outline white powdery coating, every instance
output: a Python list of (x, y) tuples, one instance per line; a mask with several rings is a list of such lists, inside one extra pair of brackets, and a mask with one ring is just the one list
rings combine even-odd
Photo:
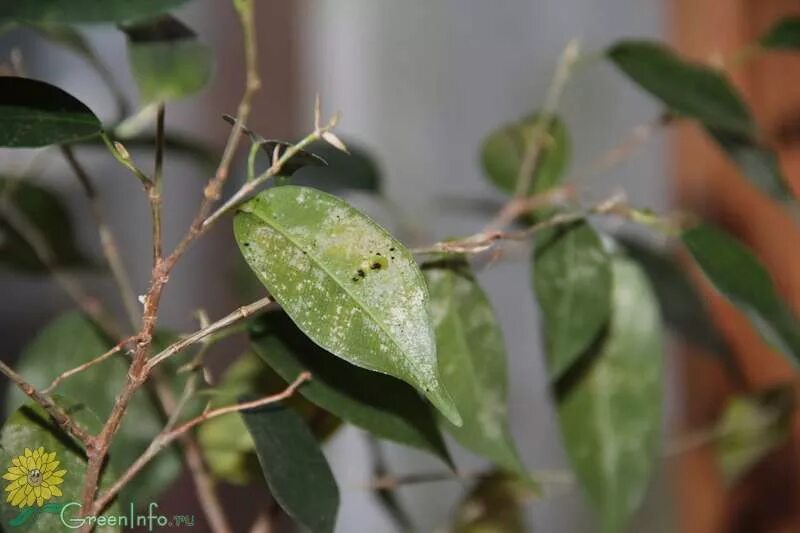
[(428, 392), (438, 389), (434, 335), (428, 319), (428, 296), (424, 281), (411, 254), (379, 226), (335, 197), (306, 188), (278, 187), (261, 194), (258, 201), (244, 207), (247, 214), (237, 217), (237, 236), (247, 262), (290, 316), (309, 337), (327, 350), (360, 366), (410, 380)]

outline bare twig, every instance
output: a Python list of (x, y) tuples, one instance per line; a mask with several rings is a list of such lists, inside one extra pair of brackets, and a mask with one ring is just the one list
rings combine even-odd
[(135, 330), (139, 325), (139, 309), (129, 275), (120, 256), (119, 248), (108, 224), (93, 181), (84, 168), (78, 161), (71, 147), (63, 144), (60, 149), (81, 185), (89, 202), (91, 213), (97, 227), (102, 249), (116, 285), (126, 313)]
[(2, 361), (0, 361), (0, 371), (6, 376), (24, 393), (43, 408), (58, 425), (66, 432), (74, 437), (82, 443), (89, 449), (94, 446), (94, 437), (83, 428), (68, 414), (59, 406), (58, 406), (49, 395), (39, 391), (22, 377)]
[(80, 365), (62, 373), (54, 379), (48, 387), (42, 390), (42, 393), (47, 394), (51, 393), (58, 385), (67, 379), (79, 373), (84, 371), (93, 366), (102, 362), (116, 354), (128, 343), (133, 339), (132, 337), (119, 343), (109, 350), (102, 354)]
[(170, 430), (161, 433), (153, 440), (147, 449), (118, 479), (103, 495), (94, 502), (92, 509), (95, 514), (101, 512), (113, 499), (126, 484), (137, 474), (162, 450), (182, 435), (201, 423), (225, 414), (257, 408), (282, 401), (292, 396), (301, 385), (312, 378), (309, 372), (303, 372), (288, 386), (280, 393), (259, 399), (219, 408), (208, 411)]
[(105, 312), (100, 301), (86, 292), (74, 277), (60, 268), (56, 257), (43, 233), (29, 220), (27, 216), (15, 207), (7, 197), (1, 197), (0, 202), (0, 213), (8, 224), (29, 244), (39, 260), (50, 272), (53, 278), (82, 311), (87, 315), (112, 338), (123, 338), (121, 330), (108, 313)]
[(148, 371), (168, 358), (182, 351), (189, 346), (201, 341), (207, 337), (260, 311), (274, 303), (273, 299), (269, 297), (265, 297), (248, 305), (239, 308), (221, 319), (174, 343), (156, 355), (149, 359), (144, 369)]
[(560, 99), (566, 86), (571, 71), (579, 56), (579, 42), (573, 39), (567, 45), (562, 54), (552, 82), (547, 94), (544, 105), (533, 128), (531, 143), (526, 152), (520, 165), (515, 188), (515, 197), (523, 197), (528, 194), (533, 183), (534, 172), (543, 145), (546, 141), (547, 135)]
[(153, 180), (153, 186), (148, 189), (148, 197), (151, 209), (152, 226), (153, 234), (153, 266), (157, 265), (161, 260), (163, 252), (162, 247), (161, 199), (164, 147), (164, 137), (165, 105), (163, 102), (158, 105), (157, 111), (156, 130), (156, 141), (155, 158)]

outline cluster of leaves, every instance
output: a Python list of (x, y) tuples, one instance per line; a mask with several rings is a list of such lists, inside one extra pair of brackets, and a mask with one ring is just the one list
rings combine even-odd
[[(339, 196), (354, 189), (381, 195), (377, 168), (364, 154), (321, 153), (327, 148), (314, 146), (293, 156), (274, 185), (240, 206), (233, 220), (233, 234), (246, 263), (280, 307), (247, 323), (251, 348), (232, 365), (218, 385), (202, 391), (215, 406), (280, 391), (305, 370), (314, 378), (283, 404), (218, 417), (200, 428), (197, 436), (211, 470), (219, 480), (240, 484), (265, 482), (282, 510), (312, 532), (333, 530), (341, 496), (320, 444), (345, 422), (381, 438), (428, 452), (455, 469), (443, 433), (492, 464), (493, 472), (481, 477), (453, 518), (456, 531), (524, 531), (522, 504), (541, 489), (520, 458), (509, 427), (507, 354), (498, 320), (465, 255), (446, 252), (426, 257), (422, 265), (399, 240)], [(580, 217), (533, 234), (532, 291), (541, 312), (548, 372), (565, 447), (579, 481), (598, 511), (603, 532), (622, 532), (644, 496), (659, 455), (664, 356), (662, 320), (688, 339), (724, 353), (724, 343), (704, 316), (702, 302), (668, 256), (601, 232), (587, 217)], [(209, 51), (184, 24), (166, 13), (181, 0), (112, 0), (63, 3), (34, 0), (16, 3), (1, 16), (67, 42), (97, 65), (72, 23), (113, 22), (127, 35), (131, 68), (145, 108), (192, 94), (204, 86), (212, 69)], [(664, 105), (669, 120), (696, 120), (761, 191), (786, 203), (792, 200), (774, 154), (764, 145), (748, 109), (722, 71), (686, 61), (661, 44), (634, 41), (613, 44), (606, 57), (625, 74)], [(728, 233), (700, 222), (680, 232), (684, 248), (718, 291), (743, 310), (770, 344), (796, 362), (800, 356), (800, 326), (753, 253)], [(564, 184), (571, 149), (567, 127), (551, 110), (543, 110), (492, 131), (482, 147), (481, 161), (487, 177), (501, 190), (519, 197), (539, 194)], [(84, 103), (49, 83), (18, 77), (0, 77), (0, 147), (35, 147), (113, 141), (100, 120)], [(3, 181), (1, 262), (31, 271), (91, 264), (72, 244), (69, 215), (55, 194), (31, 183), (10, 178)], [(107, 351), (115, 342), (82, 315), (72, 313), (47, 326), (21, 356), (16, 369), (36, 388), (45, 388), (59, 374)], [(735, 478), (786, 434), (782, 429), (791, 403), (774, 394), (733, 404), (716, 434), (724, 468)], [(0, 434), (3, 459), (41, 445), (69, 459), (70, 473), (64, 484), (64, 499), (81, 499), (83, 457), (80, 446), (16, 391), (8, 393), (9, 415)], [(127, 360), (121, 355), (69, 379), (57, 402), (94, 429), (93, 417), (107, 417), (126, 376)], [(143, 393), (133, 404), (113, 446), (102, 484), (110, 484), (148, 445), (165, 423), (157, 403)], [(181, 469), (176, 450), (169, 450), (127, 485), (122, 501), (152, 499), (175, 479)], [(762, 49), (798, 48), (798, 21), (793, 19), (779, 24), (758, 43)], [(14, 212), (31, 221), (54, 251), (47, 265), (20, 233)], [(264, 139), (251, 131), (251, 170), (260, 147), (269, 160), (288, 144)], [(554, 220), (560, 210), (552, 208), (532, 212), (526, 222)], [(46, 517), (33, 526), (42, 532), (53, 525)], [(536, 153), (528, 177), (526, 161), (532, 148)], [(3, 503), (4, 518), (13, 518), (13, 508)], [(162, 346), (175, 337), (164, 331)]]

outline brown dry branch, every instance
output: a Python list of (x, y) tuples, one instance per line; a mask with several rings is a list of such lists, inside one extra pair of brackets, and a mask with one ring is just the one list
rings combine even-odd
[(253, 409), (276, 403), (291, 397), (300, 386), (311, 379), (311, 373), (303, 372), (281, 392), (276, 394), (255, 400), (227, 406), (207, 411), (200, 415), (185, 422), (174, 428), (167, 428), (155, 438), (147, 449), (112, 486), (95, 501), (92, 507), (92, 514), (99, 514), (114, 498), (127, 483), (162, 450), (178, 438), (198, 425), (206, 421), (226, 414)]

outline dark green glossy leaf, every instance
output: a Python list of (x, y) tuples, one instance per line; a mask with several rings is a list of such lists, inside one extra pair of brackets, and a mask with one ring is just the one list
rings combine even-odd
[(461, 423), (458, 411), (438, 376), (435, 339), (428, 308), (428, 294), (423, 277), (410, 252), (379, 225), (338, 198), (314, 189), (294, 186), (280, 186), (263, 192), (242, 206), (234, 221), (236, 240), (247, 263), (300, 329), (321, 347), (357, 366), (394, 376), (421, 389), (432, 403), (453, 423)]
[[(247, 485), (260, 477), (254, 443), (241, 417), (235, 412), (208, 420), (198, 428), (197, 436), (206, 461), (215, 477), (235, 485)], [(280, 392), (285, 389), (287, 383), (273, 371), (254, 353), (248, 351), (238, 358), (224, 373), (219, 384), (212, 389), (213, 397), (209, 405), (213, 408), (232, 404), (244, 395), (262, 397)], [(303, 417), (318, 439), (325, 440), (339, 427), (340, 421), (297, 395), (284, 402), (290, 406)], [(289, 379), (296, 378), (297, 373)]]
[(325, 142), (316, 142), (309, 148), (328, 163), (326, 167), (318, 165), (305, 167), (293, 177), (292, 182), (297, 185), (311, 186), (330, 193), (339, 193), (350, 190), (354, 190), (380, 194), (382, 190), (380, 170), (374, 160), (367, 151), (356, 146), (350, 140), (344, 140), (350, 153), (345, 153)]
[[(26, 348), (19, 359), (15, 369), (37, 388), (45, 388), (60, 374), (106, 352), (112, 345), (82, 314), (70, 313), (62, 316), (44, 328)], [(63, 382), (56, 390), (85, 405), (104, 419), (109, 415), (117, 395), (126, 381), (128, 365), (124, 356), (119, 354), (104, 362), (91, 367)], [(140, 391), (134, 398), (111, 447), (111, 465), (118, 471), (124, 471), (146, 448), (163, 426), (164, 420), (147, 391)], [(182, 466), (176, 450), (171, 448), (161, 454), (126, 486), (120, 499), (126, 505), (131, 501), (142, 503), (154, 498), (178, 477)], [(9, 388), (6, 405), (9, 411), (24, 403), (26, 398), (17, 388)]]
[(616, 533), (624, 531), (631, 515), (641, 503), (657, 458), (663, 388), (663, 350), (660, 320), (656, 302), (645, 276), (633, 262), (616, 257), (612, 262), (613, 287), (612, 292), (612, 316), (605, 339), (586, 355), (557, 385), (559, 420), (566, 449), (579, 481), (600, 514), (601, 532)]
[(519, 457), (509, 427), (507, 402), (508, 388), (506, 352), (501, 329), (488, 298), (478, 284), (464, 259), (454, 258), (434, 261), (424, 266), (424, 272), (431, 296), (431, 311), (436, 334), (441, 378), (462, 414), (463, 424), (458, 428), (445, 421), (448, 430), (461, 445), (505, 468), (525, 476), (526, 470)]
[(36, 147), (73, 142), (99, 134), (102, 128), (100, 121), (87, 106), (63, 90), (47, 83), (27, 78), (4, 76), (0, 76), (0, 147)]
[(760, 40), (761, 46), (773, 49), (800, 49), (800, 17), (787, 17), (780, 20), (774, 25), (770, 29)]
[(285, 512), (313, 533), (333, 532), (339, 505), (339, 490), (330, 468), (313, 435), (296, 413), (287, 407), (277, 406), (267, 406), (254, 410), (243, 411), (241, 415), (253, 439), (262, 470), (272, 495)]
[(202, 89), (210, 79), (213, 60), (211, 49), (198, 41), (194, 32), (181, 22), (173, 17), (166, 15), (158, 18), (122, 27), (128, 37), (128, 49), (131, 68), (138, 87), (141, 99), (145, 104), (175, 100), (188, 96)]
[(62, 24), (85, 23), (123, 22), (150, 17), (164, 13), (186, 2), (186, 0), (101, 0), (71, 0), (67, 1), (55, 0), (1, 0), (0, 5), (0, 22), (6, 20), (29, 23), (57, 23)]
[(453, 533), (523, 533), (531, 530), (526, 525), (524, 505), (532, 496), (529, 486), (510, 475), (500, 472), (492, 472), (481, 477), (460, 504), (456, 513)]
[[(293, 157), (283, 164), (280, 172), (281, 176), (292, 176), (300, 169), (306, 167), (323, 167), (329, 164), (323, 157), (309, 151), (300, 149)], [(277, 140), (268, 140), (243, 125), (241, 130), (250, 137), (252, 143), (260, 145), (263, 151), (267, 156), (269, 166), (274, 163), (273, 157), (278, 147), (278, 159), (288, 149), (292, 147), (293, 143)], [(223, 119), (231, 125), (236, 125), (236, 118), (229, 115), (223, 115)]]
[[(66, 207), (52, 191), (28, 181), (0, 178), (0, 196), (6, 195), (14, 210), (20, 214), (38, 230), (46, 241), (53, 255), (55, 266), (66, 268), (90, 265), (90, 260), (78, 249), (70, 215)], [(17, 230), (17, 223), (14, 217), (10, 220), (0, 213), (0, 264), (12, 269), (34, 273), (43, 273), (47, 271), (34, 250)]]
[(624, 245), (627, 254), (643, 268), (657, 296), (664, 321), (674, 332), (694, 344), (705, 349), (713, 355), (717, 355), (728, 359), (732, 357), (729, 345), (711, 318), (705, 301), (695, 288), (671, 252), (660, 252), (632, 240), (625, 240)]
[(450, 458), (437, 426), (430, 406), (407, 384), (394, 378), (359, 368), (333, 356), (315, 344), (299, 330), (285, 314), (276, 312), (265, 315), (251, 327), (252, 346), (256, 353), (285, 380), (292, 381), (303, 371), (310, 371), (314, 379), (299, 390), (305, 398), (331, 413), (380, 437), (429, 451), (450, 464)]
[(587, 222), (580, 222), (539, 235), (536, 241), (533, 260), (533, 284), (536, 297), (543, 317), (548, 367), (551, 378), (556, 380), (566, 372), (597, 337), (608, 321), (610, 312), (611, 276), (610, 262), (599, 236)]
[(757, 187), (767, 194), (779, 200), (785, 200), (791, 197), (787, 183), (778, 166), (776, 155), (760, 142), (756, 126), (746, 105), (723, 73), (710, 67), (685, 61), (664, 45), (648, 41), (624, 41), (612, 47), (608, 53), (611, 60), (627, 75), (645, 90), (663, 102), (671, 113), (696, 119), (704, 126), (708, 133), (740, 168), (744, 175)]
[[(540, 114), (534, 114), (520, 121), (502, 126), (489, 134), (483, 143), (481, 151), (481, 161), (484, 171), (491, 181), (501, 190), (508, 193), (515, 193), (521, 165), (537, 133), (537, 122), (540, 118)], [(537, 159), (531, 182), (530, 194), (538, 193), (560, 184), (568, 165), (570, 154), (570, 141), (565, 125), (558, 117), (552, 117), (548, 126), (544, 128), (545, 134)]]
[(743, 174), (754, 185), (769, 196), (779, 200), (786, 200), (792, 197), (786, 180), (781, 171), (777, 154), (755, 140), (717, 131), (711, 128), (707, 128), (707, 132), (738, 167)]
[[(27, 403), (12, 412), (6, 420), (0, 433), (0, 464), (3, 470), (3, 497), (0, 506), (3, 529), (16, 531), (49, 533), (66, 529), (60, 517), (62, 507), (73, 502), (80, 502), (86, 466), (86, 458), (82, 446), (54, 424), (47, 414), (37, 403)], [(97, 418), (85, 405), (57, 396), (55, 402), (64, 409), (86, 430), (97, 433), (102, 425)], [(22, 485), (23, 492), (34, 468), (44, 473), (38, 485), (40, 500), (35, 499), (36, 489), (31, 490), (32, 499), (17, 503), (15, 495), (24, 495), (8, 488)], [(70, 525), (80, 526), (79, 505), (72, 505), (63, 512)], [(106, 488), (114, 481), (114, 474), (111, 468), (105, 468), (101, 478), (101, 487)], [(107, 513), (119, 515), (119, 509), (115, 504)], [(119, 528), (105, 528), (101, 531), (119, 531)], [(18, 459), (19, 455), (27, 458)]]
[(796, 319), (779, 295), (768, 273), (749, 249), (727, 233), (707, 225), (698, 225), (684, 232), (682, 238), (684, 243), (694, 259), (715, 288), (744, 312), (769, 344), (787, 356), (796, 364), (800, 358), (800, 328)]
[(608, 50), (608, 57), (628, 76), (645, 90), (663, 102), (672, 113), (697, 119), (705, 125), (718, 131), (747, 138), (755, 136), (755, 125), (746, 106), (728, 80), (718, 71), (706, 66), (685, 61), (664, 45), (648, 41), (621, 41)]
[(717, 437), (715, 444), (716, 457), (727, 483), (734, 484), (762, 459), (782, 444), (786, 443), (791, 434), (792, 414), (795, 402), (792, 387), (776, 387), (758, 394), (736, 396), (730, 399), (715, 429)]

